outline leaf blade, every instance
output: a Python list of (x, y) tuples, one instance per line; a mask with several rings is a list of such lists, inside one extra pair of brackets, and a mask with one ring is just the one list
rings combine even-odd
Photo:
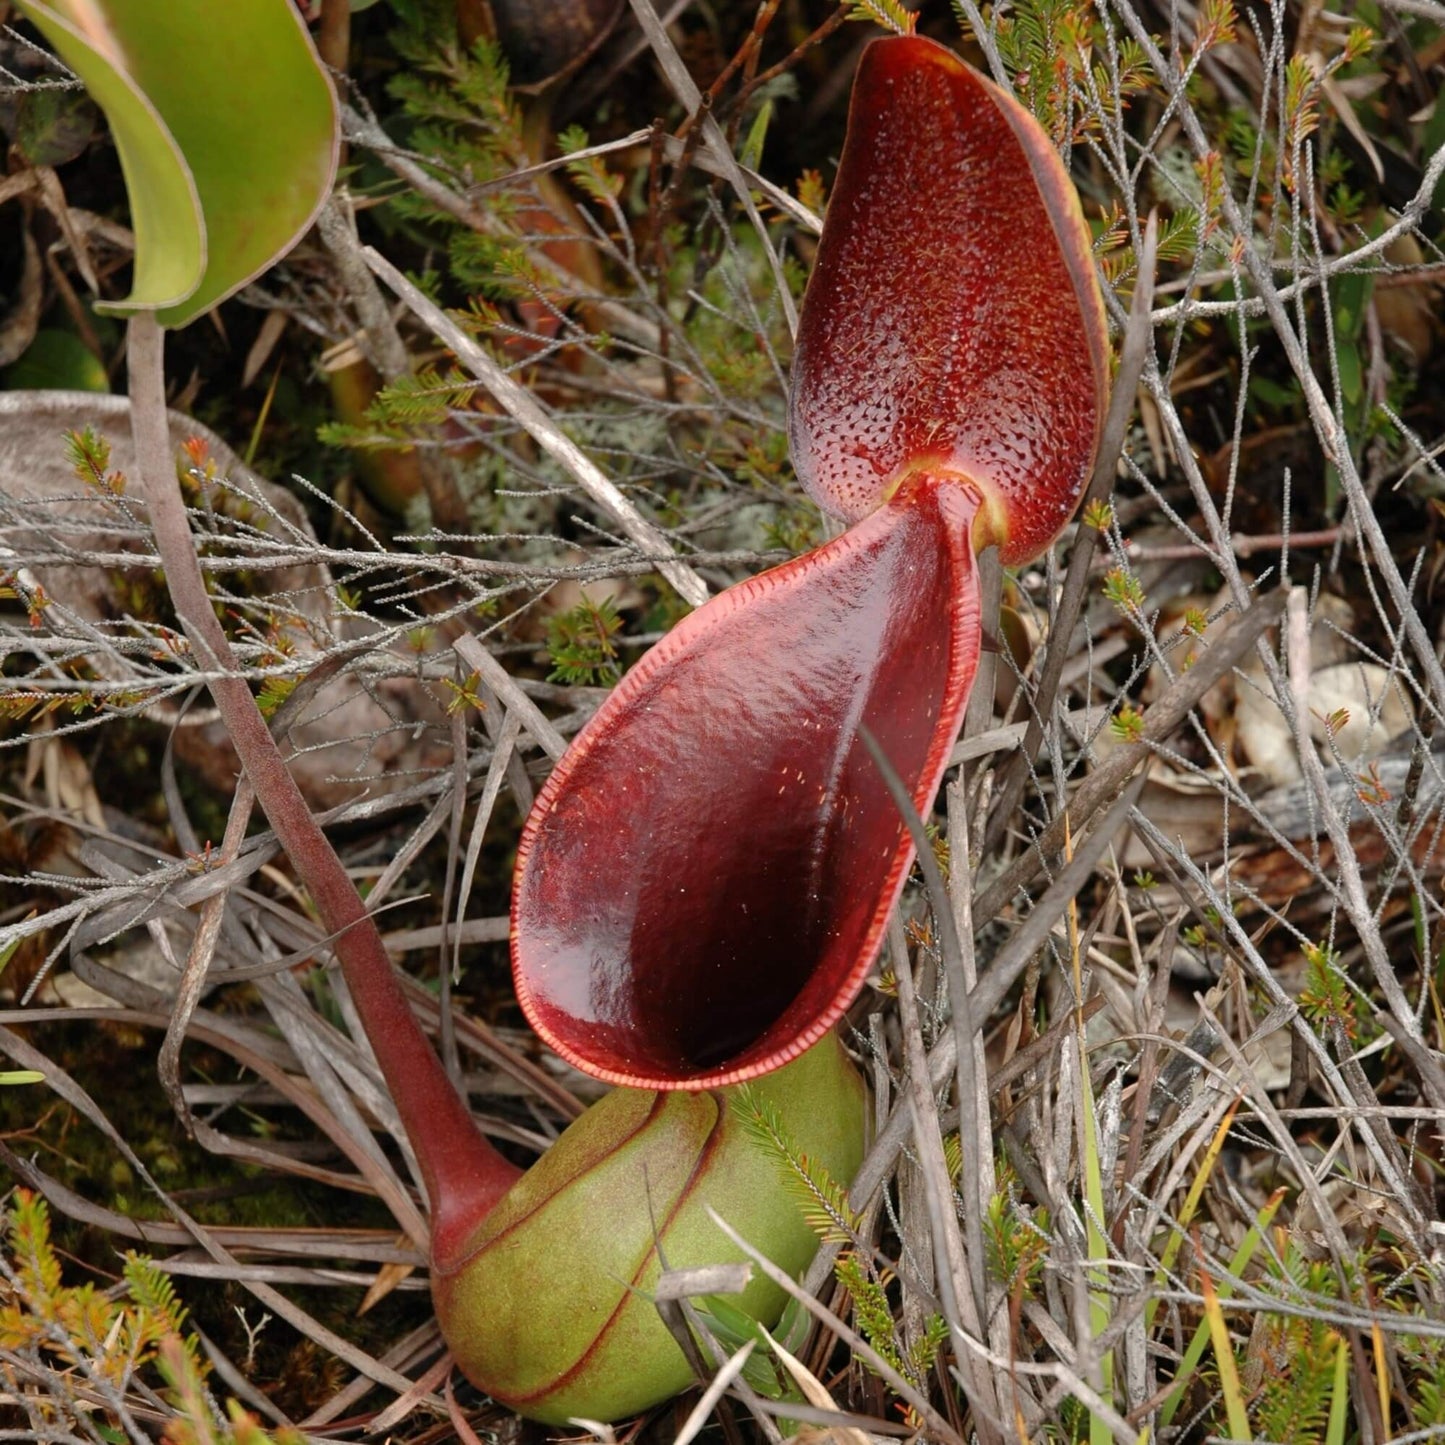
[[(99, 308), (114, 311), (155, 310), (163, 326), (180, 327), (237, 291), (289, 250), (311, 225), (330, 191), (339, 147), (339, 122), (334, 94), (300, 16), (288, 0), (251, 0), (245, 5), (213, 5), (204, 0), (175, 0), (161, 7), (144, 0), (24, 0), (23, 8), (85, 82), (107, 114), (122, 158), (135, 228), (137, 284), (128, 298)], [(188, 228), (181, 224), (178, 171), (184, 174), (195, 214)]]
[(99, 304), (97, 310), (123, 311), (158, 308), (179, 303), (195, 292), (206, 269), (206, 236), (199, 194), (181, 149), (155, 105), (124, 67), (119, 54), (103, 35), (87, 34), (59, 8), (33, 0), (17, 0), (18, 9), (42, 32), (106, 113), (122, 166), (131, 205), (137, 252), (131, 294), (121, 302)]

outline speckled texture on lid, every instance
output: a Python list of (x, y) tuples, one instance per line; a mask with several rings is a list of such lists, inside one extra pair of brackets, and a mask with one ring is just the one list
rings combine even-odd
[(855, 84), (848, 133), (801, 319), (795, 363), (790, 437), (799, 476), (823, 508), (852, 522), (880, 506), (903, 468), (949, 469), (974, 477), (992, 504), (985, 513), (1006, 562), (1020, 562), (1042, 550), (1066, 523), (1087, 480), (1104, 405), (1107, 347), (1102, 306), (1078, 200), (1057, 156), (1031, 115), (947, 50), (926, 39), (907, 37), (878, 40), (865, 51)]

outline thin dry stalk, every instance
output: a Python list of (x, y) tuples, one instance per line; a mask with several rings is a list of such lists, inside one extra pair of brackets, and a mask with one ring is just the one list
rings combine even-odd
[(372, 247), (364, 247), (363, 257), (374, 273), (380, 277), (430, 331), (453, 351), (462, 365), (481, 381), (513, 418), (575, 479), (584, 492), (617, 522), (686, 600), (699, 607), (710, 595), (706, 583), (688, 565), (676, 559), (675, 552), (663, 534), (643, 517), (618, 488), (549, 417), (530, 393), (506, 373), (470, 338), (384, 257)]

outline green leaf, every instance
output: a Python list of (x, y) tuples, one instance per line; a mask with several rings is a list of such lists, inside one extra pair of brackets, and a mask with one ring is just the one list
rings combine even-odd
[[(1421, 137), (1421, 155), (1432, 156), (1445, 142), (1445, 99), (1437, 97), (1431, 115), (1424, 125)], [(1445, 210), (1445, 178), (1436, 184), (1432, 204), (1437, 211)]]
[(769, 126), (773, 117), (774, 101), (768, 97), (760, 107), (747, 136), (740, 155), (740, 165), (756, 170), (759, 168)]
[(1336, 1345), (1330, 1407), (1324, 1445), (1343, 1445), (1346, 1430), (1350, 1371), (1349, 1349), (1346, 1340), (1339, 1336)]
[(136, 235), (136, 276), (132, 295), (109, 310), (155, 309), (164, 326), (183, 326), (268, 268), (307, 231), (330, 190), (337, 158), (338, 120), (332, 88), (295, 6), (288, 0), (250, 0), (244, 4), (214, 4), (207, 0), (50, 0), (19, 0), (22, 9), (41, 29), (107, 113), (125, 171)]
[[(1260, 1210), (1237, 1248), (1217, 1289), (1220, 1299), (1229, 1299), (1234, 1291), (1229, 1279), (1242, 1277), (1261, 1241), (1265, 1238), (1286, 1192), (1282, 1189), (1276, 1191)], [(1175, 1373), (1170, 1394), (1164, 1405), (1160, 1420), (1160, 1428), (1168, 1428), (1185, 1397), (1185, 1387), (1193, 1376), (1209, 1339), (1209, 1322), (1201, 1319), (1192, 1341)], [(1150, 1301), (1157, 1309), (1157, 1299)], [(1148, 1316), (1152, 1322), (1153, 1310)]]
[(1336, 350), (1341, 392), (1346, 403), (1352, 407), (1357, 405), (1363, 395), (1363, 370), (1357, 345), (1352, 341), (1337, 339)]
[(17, 0), (18, 7), (53, 45), (107, 115), (126, 179), (136, 240), (136, 258), (131, 295), (115, 309), (155, 308), (179, 302), (196, 291), (205, 269), (205, 237), (199, 198), (190, 171), (176, 142), (156, 108), (138, 84), (111, 56), (116, 54), (112, 37), (73, 25), (65, 14), (35, 0)]
[(14, 146), (26, 163), (33, 166), (60, 166), (80, 155), (92, 139), (100, 119), (94, 101), (82, 93), (70, 90), (43, 89), (21, 93), (15, 106)]
[[(743, 1368), (743, 1377), (754, 1390), (769, 1399), (803, 1402), (803, 1397), (789, 1376), (776, 1368), (768, 1351), (769, 1336), (755, 1318), (719, 1295), (695, 1301), (695, 1306), (712, 1332), (731, 1354), (749, 1341), (764, 1350), (749, 1357)], [(783, 1330), (790, 1329), (793, 1336), (791, 1344), (802, 1350), (809, 1331), (810, 1319), (804, 1312), (804, 1324), (801, 1332), (796, 1329), (797, 1303), (790, 1295), (789, 1306), (779, 1323), (777, 1338), (785, 1350), (791, 1348)]]
[(1352, 341), (1359, 337), (1363, 328), (1365, 313), (1373, 288), (1373, 275), (1364, 271), (1343, 274), (1335, 288), (1334, 301), (1334, 329), (1338, 341)]
[(102, 393), (110, 392), (110, 383), (103, 365), (83, 342), (73, 333), (58, 329), (43, 329), (38, 332), (25, 352), (0, 375), (0, 385), (9, 390), (46, 389), (77, 390)]

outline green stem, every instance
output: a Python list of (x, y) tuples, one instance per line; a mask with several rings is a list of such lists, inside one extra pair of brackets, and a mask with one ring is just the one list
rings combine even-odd
[(431, 1211), (432, 1259), (442, 1265), (454, 1260), (467, 1235), (521, 1173), (485, 1140), (408, 1006), (375, 923), (292, 777), (240, 670), (207, 595), (176, 474), (165, 403), (162, 330), (151, 312), (138, 312), (128, 322), (128, 368), (136, 462), (173, 605), (200, 666), (211, 674), (209, 688), (256, 796), (318, 910), (421, 1169)]

